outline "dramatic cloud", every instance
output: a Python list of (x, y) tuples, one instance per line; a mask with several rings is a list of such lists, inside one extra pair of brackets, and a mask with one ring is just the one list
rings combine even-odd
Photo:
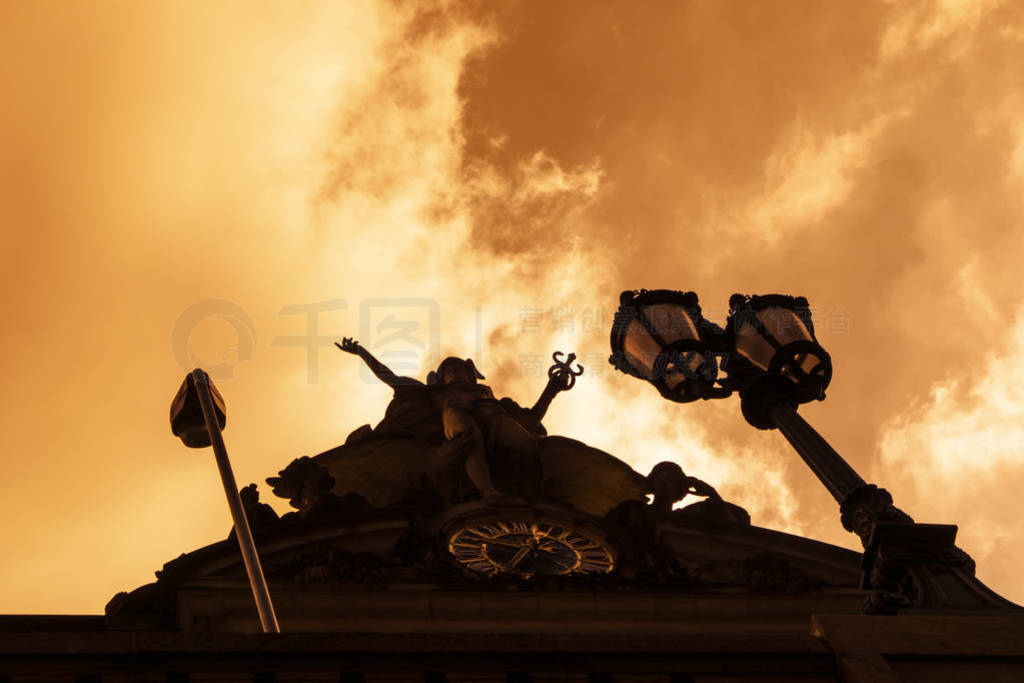
[[(1013, 2), (586, 3), (394, 3), (369, 1), (294, 5), (202, 4), (9, 5), (0, 24), (4, 79), (2, 203), (6, 224), (1, 426), (9, 442), (0, 473), (11, 485), (0, 510), (19, 553), (0, 568), (0, 612), (96, 612), (114, 592), (146, 582), (163, 561), (226, 534), (229, 521), (209, 454), (185, 451), (167, 432), (166, 407), (183, 374), (174, 354), (186, 346), (204, 365), (240, 362), (219, 383), (229, 405), (228, 443), (240, 482), (261, 481), (295, 457), (333, 447), (358, 425), (378, 421), (391, 394), (329, 345), (335, 336), (357, 336), (384, 356), (383, 335), (421, 325), (413, 342), (384, 360), (421, 379), (443, 355), (473, 356), (497, 392), (529, 404), (541, 389), (552, 351), (576, 351), (587, 370), (574, 390), (554, 401), (547, 427), (612, 452), (642, 471), (670, 458), (752, 512), (754, 523), (856, 547), (839, 523), (836, 505), (777, 433), (758, 432), (743, 423), (736, 400), (677, 406), (607, 365), (608, 326), (621, 289), (662, 287), (697, 290), (709, 318), (721, 323), (732, 291), (806, 294), (837, 370), (828, 399), (802, 411), (866, 477), (892, 490), (899, 504), (920, 521), (957, 523), (984, 580), (1009, 598), (1024, 599), (1015, 556), (999, 550), (1021, 542), (1014, 493), (1024, 474), (1019, 458), (1024, 301), (1017, 284), (1024, 230), (1023, 14)], [(255, 353), (246, 359), (225, 309), (230, 301), (251, 319)], [(93, 574), (66, 575), (85, 556), (96, 558)]]
[[(864, 3), (834, 12), (813, 4), (721, 3), (663, 5), (628, 13), (613, 2), (581, 15), (568, 3), (529, 4), (508, 21), (509, 38), (471, 63), (463, 82), (468, 132), (467, 168), (485, 159), (499, 168), (511, 168), (539, 149), (561, 165), (600, 163), (603, 184), (574, 233), (604, 260), (581, 293), (609, 298), (617, 288), (666, 286), (698, 289), (709, 315), (721, 321), (730, 291), (780, 291), (805, 293), (816, 308), (820, 336), (837, 361), (836, 378), (826, 404), (806, 407), (805, 413), (865, 475), (902, 490), (885, 463), (904, 462), (928, 469), (932, 455), (886, 435), (911, 402), (956, 379), (982, 372), (987, 356), (1014, 358), (1009, 324), (1022, 306), (1014, 281), (1023, 238), (1020, 184), (1021, 79), (1013, 66), (1022, 56), (1022, 14), (1009, 3)], [(679, 424), (686, 425), (687, 454), (744, 505), (794, 511), (761, 521), (852, 546), (837, 522), (832, 502), (773, 435), (756, 434), (719, 406), (651, 406), (657, 416), (642, 427), (665, 444), (680, 443)], [(980, 532), (963, 536), (986, 576), (1004, 576), (1000, 589), (1019, 598), (1021, 588), (1008, 580), (1014, 560), (997, 555)], [(957, 521), (931, 504), (944, 497), (923, 487), (899, 495), (897, 502), (924, 521)], [(473, 233), (474, 243), (496, 255), (508, 254), (509, 241), (483, 217)], [(966, 482), (991, 478), (996, 470), (1024, 471), (1015, 463), (979, 457)], [(777, 487), (738, 486), (736, 475), (755, 467), (785, 484)], [(628, 458), (643, 459), (629, 444), (596, 427), (590, 432)], [(636, 414), (627, 384), (609, 384), (606, 395)], [(1005, 510), (979, 499), (970, 518), (1005, 515)], [(520, 247), (523, 258), (543, 258), (547, 245), (540, 240)], [(937, 412), (921, 415), (917, 434), (925, 434)], [(612, 423), (620, 435), (630, 433), (628, 424)], [(597, 334), (580, 345), (601, 343)], [(878, 460), (883, 441), (888, 460)]]
[(1019, 550), (1018, 493), (1024, 481), (1021, 445), (1024, 441), (1024, 317), (1003, 329), (1011, 347), (1003, 354), (990, 354), (981, 372), (940, 382), (932, 387), (926, 399), (911, 406), (888, 423), (881, 442), (881, 471), (887, 473), (894, 493), (912, 498), (921, 517), (960, 523), (960, 543), (972, 549), (981, 561), (978, 574), (992, 585), (1016, 591), (1018, 568), (1024, 560), (1024, 551)]

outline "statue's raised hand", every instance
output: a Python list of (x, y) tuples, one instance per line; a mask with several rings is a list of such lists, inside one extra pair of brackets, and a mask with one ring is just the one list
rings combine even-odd
[(351, 338), (346, 337), (339, 343), (334, 343), (341, 350), (359, 356), (372, 373), (380, 380), (391, 387), (395, 388), (401, 385), (416, 384), (416, 381), (409, 378), (396, 376), (394, 372), (376, 358), (357, 341)]
[(340, 344), (335, 341), (335, 345), (340, 349), (346, 352), (354, 354), (358, 354), (361, 347), (357, 341), (351, 338), (344, 337)]
[(687, 492), (712, 499), (720, 499), (718, 492), (710, 485), (695, 477), (689, 476), (686, 479)]

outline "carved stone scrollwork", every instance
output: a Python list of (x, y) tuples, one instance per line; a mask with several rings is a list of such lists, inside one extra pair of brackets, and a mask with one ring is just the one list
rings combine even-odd
[(366, 552), (354, 552), (332, 547), (322, 546), (309, 549), (301, 554), (268, 568), (267, 573), (272, 580), (287, 581), (301, 585), (323, 585), (333, 583), (360, 583), (371, 587), (381, 585), (387, 581), (386, 572), (388, 561), (374, 554)]
[[(617, 507), (605, 517), (610, 538), (619, 550), (615, 575), (635, 586), (663, 585), (690, 591), (703, 591), (721, 585), (744, 586), (749, 593), (783, 594), (799, 594), (812, 589), (817, 585), (801, 570), (791, 566), (786, 559), (774, 553), (765, 552), (746, 558), (720, 558), (709, 561), (699, 561), (677, 556), (659, 540), (659, 525), (687, 524), (749, 525), (749, 517), (734, 519), (738, 511), (746, 515), (743, 509), (716, 499), (689, 506), (720, 506), (729, 514), (724, 517), (717, 507), (709, 508), (712, 512), (693, 514), (682, 514), (687, 508), (666, 511), (663, 506), (627, 502)], [(672, 471), (669, 467), (661, 471)]]
[(787, 560), (772, 553), (766, 552), (744, 560), (742, 564), (743, 576), (748, 589), (751, 593), (794, 594), (803, 593), (811, 589), (813, 585), (804, 572), (791, 566)]
[(952, 525), (920, 524), (894, 505), (890, 493), (874, 485), (866, 484), (855, 489), (843, 499), (840, 507), (844, 528), (859, 535), (864, 545), (862, 588), (870, 590), (863, 611), (870, 614), (894, 614), (908, 610), (964, 609), (970, 610), (1019, 609), (988, 589), (974, 578), (975, 562), (970, 556), (955, 545), (956, 527)]
[(863, 565), (865, 571), (862, 587), (870, 590), (864, 609), (865, 613), (893, 614), (908, 610), (991, 610), (995, 609), (1019, 611), (1019, 607), (998, 596), (974, 578), (975, 562), (970, 556), (954, 544), (957, 528), (951, 525), (889, 523), (881, 522), (875, 525), (864, 554)]
[(858, 534), (866, 548), (875, 523), (898, 523), (913, 524), (915, 520), (894, 505), (891, 493), (872, 484), (866, 484), (855, 489), (844, 498), (840, 506), (842, 523), (845, 529)]

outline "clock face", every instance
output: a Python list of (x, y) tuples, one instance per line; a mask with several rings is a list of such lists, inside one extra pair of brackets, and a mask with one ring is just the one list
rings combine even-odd
[(468, 524), (456, 530), (449, 538), (448, 549), (456, 560), (473, 571), (483, 575), (513, 574), (527, 578), (537, 575), (565, 575), (579, 573), (608, 573), (614, 566), (613, 556), (605, 545), (584, 531), (536, 521), (508, 519)]

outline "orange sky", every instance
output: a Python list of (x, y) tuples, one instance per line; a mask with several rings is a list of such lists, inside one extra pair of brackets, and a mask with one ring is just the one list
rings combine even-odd
[(607, 449), (643, 471), (670, 458), (751, 511), (754, 523), (856, 548), (856, 538), (841, 529), (836, 505), (778, 433), (758, 432), (743, 423), (737, 399), (679, 406), (607, 366), (607, 333), (619, 290), (640, 287), (697, 290), (708, 317), (721, 323), (732, 291), (807, 295), (837, 369), (828, 399), (801, 411), (866, 478), (886, 487), (917, 521), (960, 524), (960, 544), (977, 559), (980, 578), (1007, 597), (1022, 602), (1024, 460), (1024, 296), (1016, 286), (1024, 244), (1024, 12), (1013, 2), (557, 2), (495, 3), (279, 2), (6, 2), (0, 3), (0, 151), (4, 325), (0, 327), (1, 481), (0, 613), (99, 613), (112, 594), (146, 583), (167, 559), (226, 536), (231, 523), (210, 452), (187, 450), (170, 435), (166, 411), (192, 353), (204, 366), (226, 365), (215, 379), (228, 404), (227, 443), (240, 484), (253, 481), (280, 512), (263, 481), (296, 457), (338, 445), (353, 428), (381, 417), (391, 392), (361, 375), (355, 359), (327, 347), (312, 355), (291, 338), (307, 334), (306, 310), (320, 303), (319, 334), (352, 336), (420, 378), (444, 355), (473, 356), (497, 393), (532, 403), (552, 350), (576, 351), (587, 370), (572, 392), (555, 399), (547, 429)]

